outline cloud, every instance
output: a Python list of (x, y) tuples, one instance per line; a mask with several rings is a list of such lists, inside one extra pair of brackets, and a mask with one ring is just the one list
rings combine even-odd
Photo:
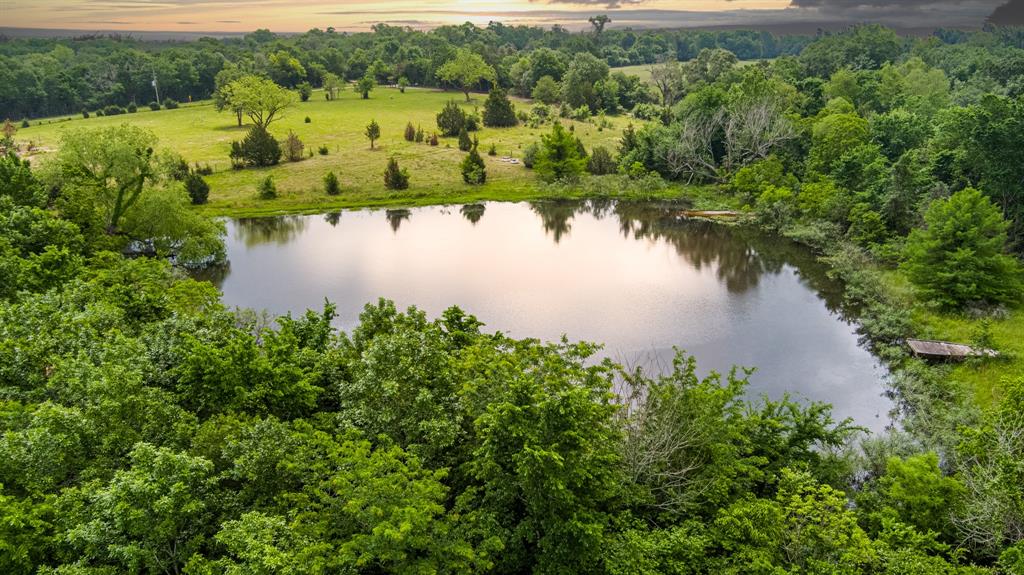
[[(603, 6), (608, 9), (618, 9), (625, 5), (633, 5), (642, 4), (648, 0), (547, 0), (546, 4), (568, 4), (588, 6)], [(537, 0), (529, 0), (534, 3)]]
[(903, 0), (897, 1), (875, 0), (791, 0), (790, 10), (815, 14), (824, 19), (834, 19), (855, 22), (872, 21), (891, 25), (919, 27), (938, 26), (964, 26), (979, 27), (993, 10), (1006, 0)]
[(990, 16), (988, 21), (999, 26), (1024, 26), (1024, 0), (1011, 0), (996, 8)]

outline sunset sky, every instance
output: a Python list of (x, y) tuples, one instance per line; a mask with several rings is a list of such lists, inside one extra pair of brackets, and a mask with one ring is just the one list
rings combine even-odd
[(656, 26), (747, 25), (826, 21), (876, 21), (899, 26), (978, 26), (1003, 0), (553, 0), (389, 0), (385, 1), (269, 0), (0, 0), (0, 26), (97, 30), (245, 31), (266, 27), (279, 32), (304, 31), (314, 27), (361, 31), (378, 22), (422, 28), (468, 21), (483, 25), (492, 20), (548, 26), (557, 23), (573, 28), (585, 27), (588, 14), (607, 13), (615, 26), (651, 27)]

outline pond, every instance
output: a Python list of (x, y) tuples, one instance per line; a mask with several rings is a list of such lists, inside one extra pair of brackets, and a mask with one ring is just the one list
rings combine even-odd
[(676, 346), (696, 356), (700, 372), (727, 372), (732, 365), (756, 367), (749, 392), (777, 398), (784, 394), (833, 404), (836, 419), (851, 417), (859, 424), (877, 431), (889, 423), (883, 368), (859, 342), (854, 326), (843, 318), (840, 286), (826, 277), (826, 269), (801, 247), (758, 231), (678, 218), (679, 208), (664, 204), (596, 202), (544, 202), (536, 203), (495, 203), (393, 210), (358, 210), (320, 215), (228, 220), (228, 265), (207, 277), (223, 290), (225, 304), (284, 314), (322, 307), (325, 297), (338, 305), (337, 327), (352, 329), (364, 305), (383, 296), (403, 308), (414, 304), (433, 317), (455, 304), (486, 323), (486, 329), (518, 337), (582, 340), (603, 343), (606, 357), (653, 371), (670, 368)]

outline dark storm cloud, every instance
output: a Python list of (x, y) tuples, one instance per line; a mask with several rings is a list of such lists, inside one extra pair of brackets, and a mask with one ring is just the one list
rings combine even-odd
[(892, 25), (913, 26), (980, 26), (995, 8), (1007, 0), (904, 0), (896, 1), (874, 0), (791, 0), (790, 10), (814, 14), (824, 19), (842, 20), (851, 22), (874, 21)]

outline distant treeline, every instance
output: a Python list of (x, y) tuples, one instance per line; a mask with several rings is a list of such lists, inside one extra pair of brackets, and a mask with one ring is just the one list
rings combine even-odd
[(328, 72), (353, 81), (369, 73), (380, 83), (395, 83), (403, 76), (413, 85), (437, 85), (435, 71), (461, 47), (477, 52), (498, 71), (498, 82), (505, 87), (513, 86), (512, 67), (519, 59), (540, 48), (553, 49), (566, 57), (587, 51), (615, 66), (647, 64), (667, 58), (688, 61), (705, 48), (722, 48), (745, 60), (798, 54), (815, 39), (808, 36), (779, 36), (759, 31), (658, 31), (608, 30), (571, 33), (558, 25), (550, 29), (492, 23), (485, 28), (469, 24), (446, 26), (426, 32), (379, 24), (371, 32), (354, 34), (315, 29), (301, 35), (279, 36), (262, 29), (241, 38), (204, 38), (194, 41), (146, 41), (124, 36), (89, 36), (72, 39), (38, 38), (0, 40), (0, 114), (15, 119), (74, 113), (111, 106), (144, 105), (155, 98), (152, 82), (155, 76), (162, 96), (181, 101), (211, 97), (217, 73), (229, 65), (265, 75), (288, 87), (306, 81), (317, 87)]

